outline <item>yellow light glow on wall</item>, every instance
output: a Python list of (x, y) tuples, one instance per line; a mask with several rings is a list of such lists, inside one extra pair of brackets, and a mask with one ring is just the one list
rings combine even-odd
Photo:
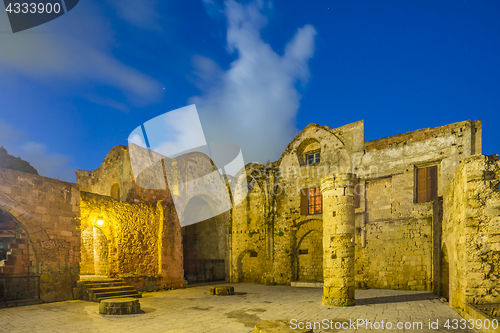
[(101, 219), (100, 218), (97, 222), (97, 224), (100, 226), (98, 227), (102, 227), (104, 223), (105, 222)]

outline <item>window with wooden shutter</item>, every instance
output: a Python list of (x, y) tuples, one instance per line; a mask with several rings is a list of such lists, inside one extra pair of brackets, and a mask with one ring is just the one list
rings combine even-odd
[(415, 171), (417, 172), (416, 179), (416, 202), (418, 203), (431, 201), (437, 198), (438, 189), (438, 185), (437, 166), (428, 166), (430, 167), (419, 168)]
[(308, 190), (306, 187), (305, 189), (301, 189), (300, 193), (301, 195), (301, 215), (308, 215)]
[(320, 188), (307, 189), (301, 189), (301, 215), (305, 215), (322, 214), (322, 197)]

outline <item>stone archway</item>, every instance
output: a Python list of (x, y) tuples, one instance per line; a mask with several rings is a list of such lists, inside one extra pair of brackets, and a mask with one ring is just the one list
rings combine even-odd
[(449, 260), (447, 248), (445, 244), (444, 244), (441, 251), (441, 260), (440, 265), (441, 269), (440, 273), (439, 290), (439, 296), (443, 297), (449, 300)]
[(103, 231), (99, 228), (95, 226), (90, 226), (83, 231), (81, 237), (81, 254), (80, 273), (83, 275), (103, 275), (107, 276), (109, 273), (109, 243)]
[(33, 266), (36, 262), (32, 246), (20, 222), (9, 213), (1, 209), (0, 210), (0, 227), (1, 231), (0, 240), (0, 274), (24, 276), (32, 275), (33, 271)]
[(323, 234), (323, 220), (315, 219), (305, 221), (299, 224), (295, 237), (295, 252), (293, 258), (294, 279), (297, 281), (322, 282), (323, 280), (323, 246), (322, 242)]
[(31, 247), (29, 248), (30, 264), (29, 274), (40, 276), (39, 293), (41, 299), (47, 302), (68, 300), (73, 298), (73, 288), (75, 288), (79, 273), (80, 245), (80, 230), (78, 229), (80, 212), (80, 192), (77, 185), (35, 175), (8, 169), (0, 169), (0, 208), (12, 216), (23, 230)]
[(25, 235), (34, 252), (32, 255), (34, 260), (36, 261), (32, 263), (34, 267), (39, 260), (39, 248), (41, 243), (51, 241), (46, 234), (37, 233), (37, 236), (33, 237), (31, 234), (34, 228), (35, 228), (36, 222), (32, 215), (22, 205), (11, 198), (5, 193), (0, 192), (0, 208), (4, 214), (12, 217)]
[(322, 282), (323, 280), (323, 255), (322, 238), (323, 236), (321, 232), (317, 230), (311, 230), (306, 234), (305, 234), (299, 242), (297, 248), (297, 281)]

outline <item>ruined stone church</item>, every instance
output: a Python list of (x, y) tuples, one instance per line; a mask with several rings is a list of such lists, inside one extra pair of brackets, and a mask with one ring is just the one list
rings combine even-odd
[(447, 299), (451, 307), (479, 306), (500, 303), (500, 163), (497, 155), (487, 156), (481, 154), (481, 121), (465, 121), (435, 128), (428, 128), (371, 141), (364, 141), (364, 121), (359, 121), (339, 128), (310, 124), (290, 142), (278, 161), (266, 164), (250, 163), (234, 177), (226, 177), (227, 184), (244, 182), (247, 196), (227, 211), (200, 222), (181, 227), (178, 217), (212, 216), (209, 211), (217, 211), (213, 202), (199, 195), (186, 199), (180, 213), (173, 203), (175, 198), (182, 195), (182, 183), (168, 183), (165, 173), (195, 163), (214, 170), (209, 161), (197, 155), (162, 160), (164, 169), (157, 174), (167, 186), (139, 186), (130, 161), (130, 146), (116, 146), (108, 154), (99, 168), (92, 171), (77, 171), (77, 185), (14, 170), (0, 169), (0, 202), (5, 224), (14, 222), (23, 230), (10, 240), (12, 248), (3, 263), (3, 273), (39, 277), (40, 298), (50, 301), (80, 298), (80, 276), (96, 275), (120, 278), (142, 291), (178, 288), (202, 282), (219, 281), (270, 284), (324, 286), (323, 303), (329, 305), (353, 305), (355, 288), (381, 288), (431, 291)]

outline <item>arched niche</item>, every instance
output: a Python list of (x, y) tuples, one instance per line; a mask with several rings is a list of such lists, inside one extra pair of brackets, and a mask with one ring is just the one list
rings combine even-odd
[(108, 276), (109, 272), (109, 243), (103, 231), (99, 228), (95, 226), (90, 226), (83, 231), (81, 235), (81, 252), (80, 275), (99, 275)]
[(308, 138), (303, 140), (300, 144), (297, 149), (297, 155), (298, 161), (300, 166), (308, 165), (308, 155), (314, 155), (311, 163), (311, 159), (309, 164), (317, 164), (320, 160), (321, 156), (321, 145), (319, 141), (313, 138)]
[(116, 200), (120, 200), (120, 189), (119, 184), (115, 182), (111, 187), (110, 194), (111, 197)]

